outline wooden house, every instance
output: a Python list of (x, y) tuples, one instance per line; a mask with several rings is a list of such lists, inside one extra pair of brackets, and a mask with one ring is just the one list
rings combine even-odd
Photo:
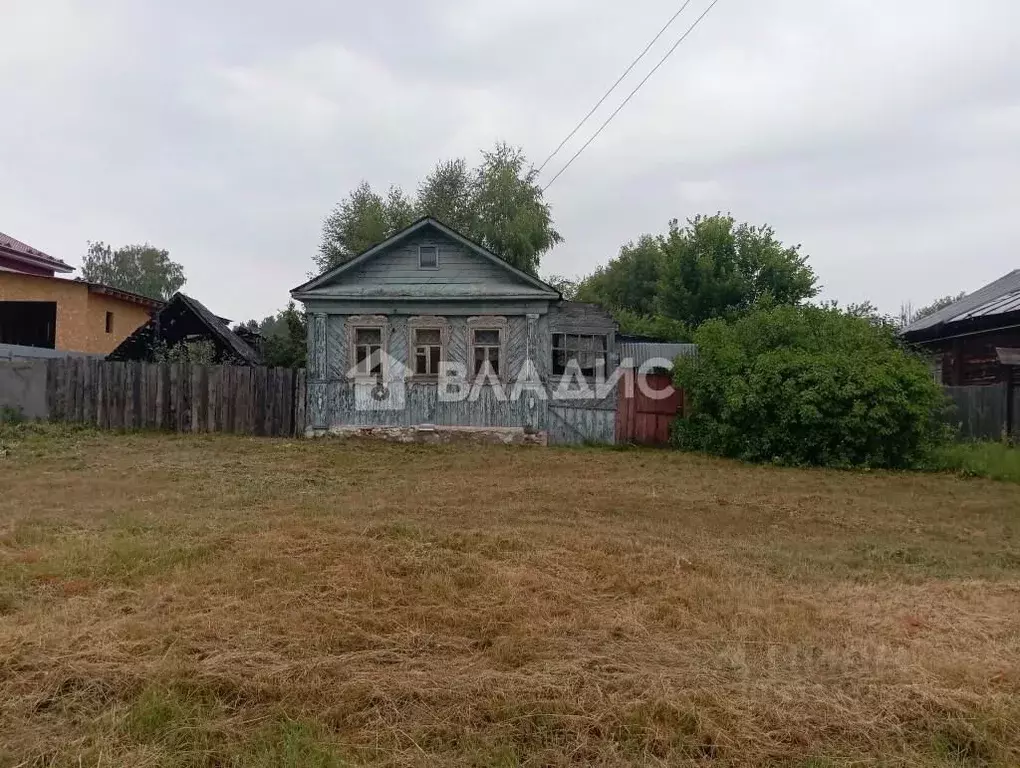
[(161, 362), (166, 357), (178, 353), (186, 360), (188, 353), (197, 344), (206, 345), (210, 359), (201, 362), (249, 366), (261, 365), (259, 353), (229, 328), (229, 321), (214, 314), (199, 301), (182, 293), (176, 293), (151, 319), (132, 333), (106, 357), (111, 361)]
[(308, 321), (308, 434), (381, 432), (397, 439), (455, 439), (459, 433), (472, 433), (507, 442), (615, 442), (617, 387), (607, 380), (619, 363), (615, 324), (609, 313), (593, 305), (564, 301), (557, 289), (517, 269), (483, 247), (434, 219), (424, 218), (349, 261), (294, 289), (291, 296), (305, 305)]
[(952, 386), (985, 385), (1020, 382), (1020, 369), (1011, 363), (1016, 357), (1015, 350), (1020, 349), (1020, 270), (1015, 270), (944, 308), (909, 324), (901, 332), (904, 339), (924, 350), (932, 358), (936, 378), (941, 383)]

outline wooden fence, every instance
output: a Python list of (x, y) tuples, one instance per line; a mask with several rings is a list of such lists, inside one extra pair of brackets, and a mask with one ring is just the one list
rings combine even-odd
[(292, 369), (167, 363), (110, 362), (85, 358), (47, 360), (46, 398), (50, 420), (91, 424), (104, 429), (160, 429), (179, 432), (223, 432), (270, 436), (303, 436), (305, 429), (305, 371)]
[(1020, 439), (1020, 425), (1017, 420), (1020, 415), (1020, 387), (1006, 383), (988, 385), (948, 386), (944, 388), (954, 405), (950, 418), (950, 424), (958, 429), (961, 437), (969, 439), (999, 440), (1005, 438)]

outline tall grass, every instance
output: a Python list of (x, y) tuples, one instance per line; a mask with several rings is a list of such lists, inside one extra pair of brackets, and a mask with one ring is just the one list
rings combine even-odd
[(983, 477), (1003, 481), (1020, 483), (1020, 449), (1001, 442), (964, 442), (948, 444), (937, 450), (932, 459), (932, 469), (939, 471), (955, 472), (970, 476)]

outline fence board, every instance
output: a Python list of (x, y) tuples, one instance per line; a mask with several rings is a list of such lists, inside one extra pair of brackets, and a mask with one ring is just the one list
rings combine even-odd
[(305, 369), (297, 369), (295, 373), (292, 402), (294, 411), (293, 428), (293, 434), (299, 437), (305, 435), (307, 420), (306, 416), (307, 410), (307, 374)]
[(53, 358), (46, 361), (45, 400), (51, 420), (92, 424), (101, 429), (161, 429), (182, 432), (226, 432), (272, 436), (303, 436), (306, 422), (306, 374), (304, 370), (253, 368), (233, 366), (202, 366), (183, 363), (151, 364), (78, 358)]
[(1008, 388), (1006, 384), (978, 386), (949, 386), (944, 388), (955, 406), (950, 417), (950, 424), (958, 429), (963, 438), (999, 440), (1009, 432), (1007, 402)]

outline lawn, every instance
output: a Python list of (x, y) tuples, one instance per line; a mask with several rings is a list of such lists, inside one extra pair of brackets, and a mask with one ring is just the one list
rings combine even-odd
[(0, 440), (0, 766), (345, 766), (378, 765), (531, 766), (585, 765), (810, 766), (1003, 766), (1020, 764), (1020, 485), (942, 475), (835, 472), (757, 467), (663, 451), (394, 445), (379, 443), (51, 432), (9, 427)]

